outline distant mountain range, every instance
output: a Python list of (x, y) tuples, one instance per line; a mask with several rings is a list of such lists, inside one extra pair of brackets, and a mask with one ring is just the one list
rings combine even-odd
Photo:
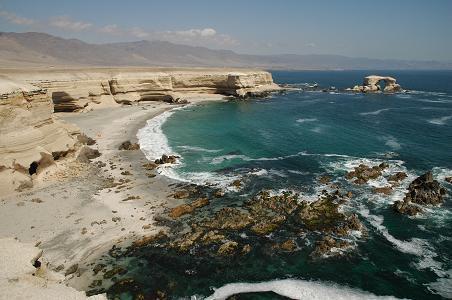
[(337, 55), (301, 55), (291, 54), (269, 55), (253, 55), (239, 54), (229, 50), (215, 50), (203, 47), (197, 47), (171, 43), (164, 41), (145, 41), (99, 44), (90, 44), (77, 39), (65, 39), (43, 33), (30, 32), (24, 33), (8, 33), (0, 32), (0, 67), (79, 66), (109, 66), (113, 67), (126, 66), (133, 66), (194, 67), (251, 67), (271, 69), (314, 70), (354, 70), (367, 69), (371, 70), (408, 69), (432, 69), (439, 70), (452, 69), (452, 62), (400, 60), (362, 58), (355, 58)]

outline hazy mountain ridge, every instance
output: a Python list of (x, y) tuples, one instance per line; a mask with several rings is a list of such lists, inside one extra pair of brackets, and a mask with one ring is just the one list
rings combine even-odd
[(0, 64), (5, 67), (26, 66), (47, 66), (52, 65), (59, 66), (63, 65), (80, 66), (84, 65), (97, 66), (175, 66), (186, 67), (190, 66), (209, 67), (256, 67), (274, 69), (380, 69), (452, 69), (452, 62), (424, 61), (374, 59), (368, 58), (354, 58), (337, 55), (301, 55), (291, 54), (269, 55), (259, 55), (239, 54), (229, 50), (215, 50), (203, 47), (197, 47), (172, 43), (164, 41), (149, 41), (125, 42), (102, 44), (91, 44), (75, 39), (65, 39), (43, 33), (30, 32), (24, 33), (6, 33), (0, 32)]

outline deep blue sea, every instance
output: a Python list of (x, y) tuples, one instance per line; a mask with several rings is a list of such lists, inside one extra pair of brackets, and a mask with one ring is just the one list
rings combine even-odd
[[(452, 176), (452, 71), (304, 71), (300, 72), (276, 71), (271, 73), (275, 82), (301, 88), (304, 83), (317, 83), (322, 87), (333, 86), (340, 90), (362, 83), (363, 77), (374, 73), (395, 77), (407, 92), (398, 94), (362, 94), (297, 90), (274, 94), (268, 98), (204, 103), (177, 108), (153, 119), (140, 134), (140, 144), (149, 158), (155, 158), (166, 152), (181, 155), (180, 163), (175, 167), (161, 169), (162, 174), (185, 181), (221, 187), (228, 191), (227, 198), (217, 206), (238, 203), (264, 189), (277, 193), (284, 190), (298, 191), (303, 199), (314, 199), (324, 187), (319, 181), (320, 176), (329, 175), (346, 190), (353, 191), (354, 197), (344, 208), (348, 211), (357, 214), (368, 230), (368, 237), (358, 241), (351, 255), (318, 261), (310, 261), (303, 251), (273, 256), (256, 255), (239, 262), (211, 265), (200, 258), (187, 256), (165, 259), (163, 254), (144, 255), (141, 259), (147, 260), (146, 278), (167, 278), (179, 283), (173, 292), (175, 298), (194, 295), (209, 296), (219, 287), (218, 294), (234, 291), (255, 292), (242, 299), (276, 298), (278, 294), (302, 299), (347, 298), (369, 298), (379, 296), (416, 299), (429, 299), (452, 298), (452, 199), (448, 195), (443, 206), (426, 208), (426, 212), (416, 217), (409, 217), (392, 212), (391, 205), (394, 201), (402, 199), (409, 183), (418, 176), (431, 169), (435, 177), (452, 194), (452, 186), (445, 181), (445, 177)], [(357, 185), (345, 180), (344, 175), (360, 164), (376, 165), (382, 162), (389, 163), (389, 172), (402, 171), (409, 175), (391, 195), (373, 194), (372, 188), (388, 185), (384, 178), (370, 181), (368, 185)], [(229, 184), (238, 178), (244, 182), (243, 189), (235, 190)], [(261, 290), (274, 292), (260, 294)]]

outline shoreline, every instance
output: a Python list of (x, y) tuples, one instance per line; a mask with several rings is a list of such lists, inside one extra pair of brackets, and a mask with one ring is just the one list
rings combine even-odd
[[(173, 189), (169, 186), (179, 181), (145, 170), (142, 165), (149, 162), (141, 150), (118, 150), (119, 145), (125, 141), (137, 142), (137, 131), (144, 127), (147, 121), (180, 105), (172, 105), (160, 102), (151, 102), (137, 105), (95, 110), (85, 113), (61, 113), (55, 114), (64, 122), (74, 124), (86, 135), (95, 139), (97, 143), (91, 147), (99, 150), (101, 156), (87, 164), (71, 161), (66, 162), (64, 166), (42, 179), (42, 183), (29, 190), (0, 198), (0, 217), (2, 224), (0, 231), (0, 238), (11, 237), (23, 243), (38, 245), (43, 251), (44, 261), (48, 262), (47, 268), (67, 277), (63, 280), (77, 290), (86, 290), (92, 275), (86, 265), (108, 251), (113, 245), (147, 236), (151, 236), (163, 229), (154, 224), (154, 217), (167, 206), (180, 202), (168, 196)], [(219, 96), (208, 99), (194, 99), (193, 103), (219, 101)]]

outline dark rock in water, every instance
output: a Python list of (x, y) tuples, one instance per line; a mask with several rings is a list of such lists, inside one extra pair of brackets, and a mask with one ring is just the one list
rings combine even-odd
[(127, 272), (128, 271), (121, 267), (114, 267), (114, 268), (110, 270), (105, 272), (103, 276), (104, 279), (108, 279), (111, 278), (116, 275), (123, 275), (127, 273)]
[(390, 166), (386, 163), (382, 163), (377, 166), (370, 167), (366, 165), (362, 164), (354, 168), (354, 170), (348, 173), (347, 172), (346, 178), (350, 180), (354, 178), (356, 178), (354, 181), (355, 184), (362, 184), (367, 183), (368, 180), (372, 179), (376, 179), (382, 175), (383, 170), (384, 170)]
[(447, 177), (446, 176), (445, 181), (452, 184), (452, 176), (451, 177)]
[(396, 173), (389, 176), (388, 179), (389, 182), (397, 183), (403, 180), (407, 177), (407, 174), (404, 172), (396, 172)]
[(331, 236), (325, 236), (323, 239), (318, 242), (317, 243), (315, 249), (311, 254), (312, 257), (320, 257), (330, 255), (334, 253), (338, 254), (339, 252), (337, 251), (333, 252), (334, 249), (343, 250), (351, 246), (349, 242), (341, 240), (337, 240), (335, 239)]
[(171, 155), (169, 155), (163, 154), (161, 158), (154, 161), (155, 164), (173, 164), (177, 162), (177, 158), (181, 158), (179, 156)]
[(247, 227), (252, 223), (252, 219), (249, 213), (240, 211), (242, 210), (234, 208), (225, 207), (218, 211), (213, 218), (204, 221), (203, 226), (214, 229), (223, 229), (238, 230)]
[(139, 144), (137, 143), (132, 143), (129, 141), (125, 141), (120, 145), (118, 149), (121, 150), (139, 150), (140, 148)]
[(384, 187), (375, 187), (373, 190), (374, 193), (378, 193), (388, 195), (392, 194), (393, 190), (391, 186), (386, 186)]
[(331, 177), (327, 175), (324, 175), (319, 178), (319, 183), (323, 184), (327, 184), (331, 181)]
[(281, 223), (285, 221), (286, 218), (283, 216), (277, 216), (272, 219), (268, 220), (264, 220), (252, 226), (251, 229), (254, 232), (259, 235), (266, 235), (272, 232), (278, 228)]
[(237, 179), (238, 180), (234, 180), (231, 184), (230, 186), (233, 186), (237, 188), (241, 188), (242, 187), (242, 183), (241, 180)]
[(224, 196), (225, 194), (225, 192), (223, 190), (219, 189), (214, 192), (214, 195), (216, 198), (220, 198)]
[(443, 198), (447, 191), (439, 183), (439, 182), (433, 179), (433, 175), (431, 170), (415, 179), (414, 181), (409, 184), (408, 191), (402, 201), (397, 201), (393, 204), (393, 208), (396, 212), (413, 216), (423, 211), (420, 205), (437, 205), (443, 203)]
[(233, 255), (236, 250), (238, 246), (238, 243), (234, 241), (228, 241), (226, 242), (220, 246), (217, 252), (220, 255)]
[(290, 252), (294, 251), (297, 247), (297, 246), (294, 240), (292, 239), (288, 239), (290, 240), (287, 240), (280, 245), (279, 246), (281, 249), (286, 251)]
[(333, 230), (338, 221), (343, 220), (344, 215), (338, 211), (339, 204), (333, 201), (336, 199), (334, 196), (327, 196), (320, 199), (311, 203), (302, 202), (302, 207), (298, 214), (301, 221), (309, 230), (315, 230), (328, 231)]
[(434, 180), (433, 176), (431, 171), (430, 171), (417, 178), (410, 184), (408, 188), (408, 192), (404, 198), (409, 198), (410, 201), (414, 203), (426, 205), (435, 205), (439, 204), (443, 202), (443, 197), (446, 193), (445, 188), (441, 187), (438, 181)]
[(421, 207), (417, 205), (411, 204), (410, 201), (404, 201), (395, 201), (391, 208), (395, 209), (393, 210), (399, 213), (404, 214), (411, 216), (414, 216), (418, 214), (418, 213), (422, 213), (423, 211)]

